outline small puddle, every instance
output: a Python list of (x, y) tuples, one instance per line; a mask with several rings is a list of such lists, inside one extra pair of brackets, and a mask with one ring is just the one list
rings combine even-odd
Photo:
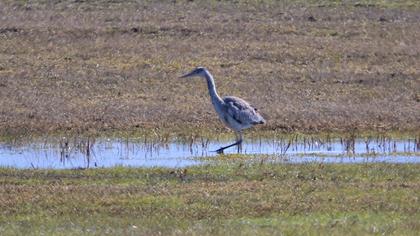
[[(209, 156), (217, 160), (217, 154), (213, 151), (222, 146), (230, 144), (229, 142), (202, 139), (198, 141), (184, 142), (174, 140), (168, 143), (148, 142), (138, 139), (98, 139), (78, 138), (68, 139), (64, 138), (57, 140), (31, 140), (31, 142), (7, 142), (0, 143), (0, 167), (55, 169), (90, 168), (100, 167), (102, 168), (119, 166), (142, 167), (181, 167), (204, 164), (209, 162)], [(252, 139), (244, 141), (242, 154), (268, 154), (277, 161), (287, 163), (302, 163), (311, 162), (334, 163), (360, 163), (377, 162), (400, 163), (420, 163), (420, 141), (416, 139), (391, 139), (387, 138), (365, 139), (333, 139), (323, 140), (315, 138), (290, 138), (280, 139)], [(233, 147), (226, 150), (224, 154), (232, 154), (237, 153), (237, 149)]]

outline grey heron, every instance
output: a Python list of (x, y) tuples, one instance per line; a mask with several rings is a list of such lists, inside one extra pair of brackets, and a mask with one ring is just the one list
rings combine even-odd
[(244, 100), (240, 98), (232, 96), (226, 96), (222, 98), (217, 93), (213, 77), (206, 68), (202, 67), (198, 67), (190, 72), (180, 77), (180, 78), (193, 77), (195, 76), (205, 78), (207, 83), (209, 94), (211, 98), (211, 101), (219, 117), (225, 125), (234, 131), (236, 136), (236, 142), (232, 144), (219, 148), (216, 152), (220, 154), (227, 148), (238, 145), (238, 150), (240, 149), (242, 142), (242, 130), (246, 129), (258, 124), (264, 124), (265, 122), (264, 118), (259, 114), (257, 110)]

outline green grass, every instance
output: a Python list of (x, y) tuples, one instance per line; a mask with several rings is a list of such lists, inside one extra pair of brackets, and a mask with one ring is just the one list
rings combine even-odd
[(107, 233), (114, 235), (162, 234), (167, 235), (223, 235), (227, 234), (242, 235), (364, 235), (368, 234), (381, 235), (415, 235), (420, 229), (419, 197), (420, 193), (420, 165), (365, 164), (361, 165), (328, 165), (316, 164), (294, 165), (268, 164), (248, 164), (242, 160), (227, 162), (223, 160), (216, 164), (183, 169), (171, 169), (155, 168), (149, 169), (125, 168), (75, 170), (28, 170), (0, 169), (0, 235), (26, 234), (69, 235), (102, 235)]

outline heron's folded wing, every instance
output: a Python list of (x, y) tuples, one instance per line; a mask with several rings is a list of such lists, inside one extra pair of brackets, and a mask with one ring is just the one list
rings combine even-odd
[(226, 105), (228, 114), (239, 123), (242, 124), (252, 124), (259, 123), (264, 120), (256, 111), (251, 105), (244, 100), (236, 97), (230, 96), (228, 96), (223, 98), (224, 101)]

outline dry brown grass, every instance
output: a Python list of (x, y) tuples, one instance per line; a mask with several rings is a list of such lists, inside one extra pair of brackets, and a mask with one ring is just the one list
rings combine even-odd
[(1, 24), (0, 37), (0, 133), (5, 134), (73, 130), (126, 130), (161, 127), (180, 130), (187, 127), (222, 128), (210, 104), (204, 82), (198, 79), (180, 80), (175, 77), (197, 66), (206, 66), (214, 74), (220, 94), (241, 96), (259, 108), (267, 118), (268, 122), (264, 129), (323, 131), (355, 129), (420, 130), (420, 7), (414, 2), (411, 8), (390, 8), (383, 5), (297, 4), (282, 2), (256, 4), (251, 1), (228, 2), (208, 1), (155, 2), (105, 1), (70, 2), (66, 1), (33, 1), (29, 2), (1, 1), (0, 6)]

